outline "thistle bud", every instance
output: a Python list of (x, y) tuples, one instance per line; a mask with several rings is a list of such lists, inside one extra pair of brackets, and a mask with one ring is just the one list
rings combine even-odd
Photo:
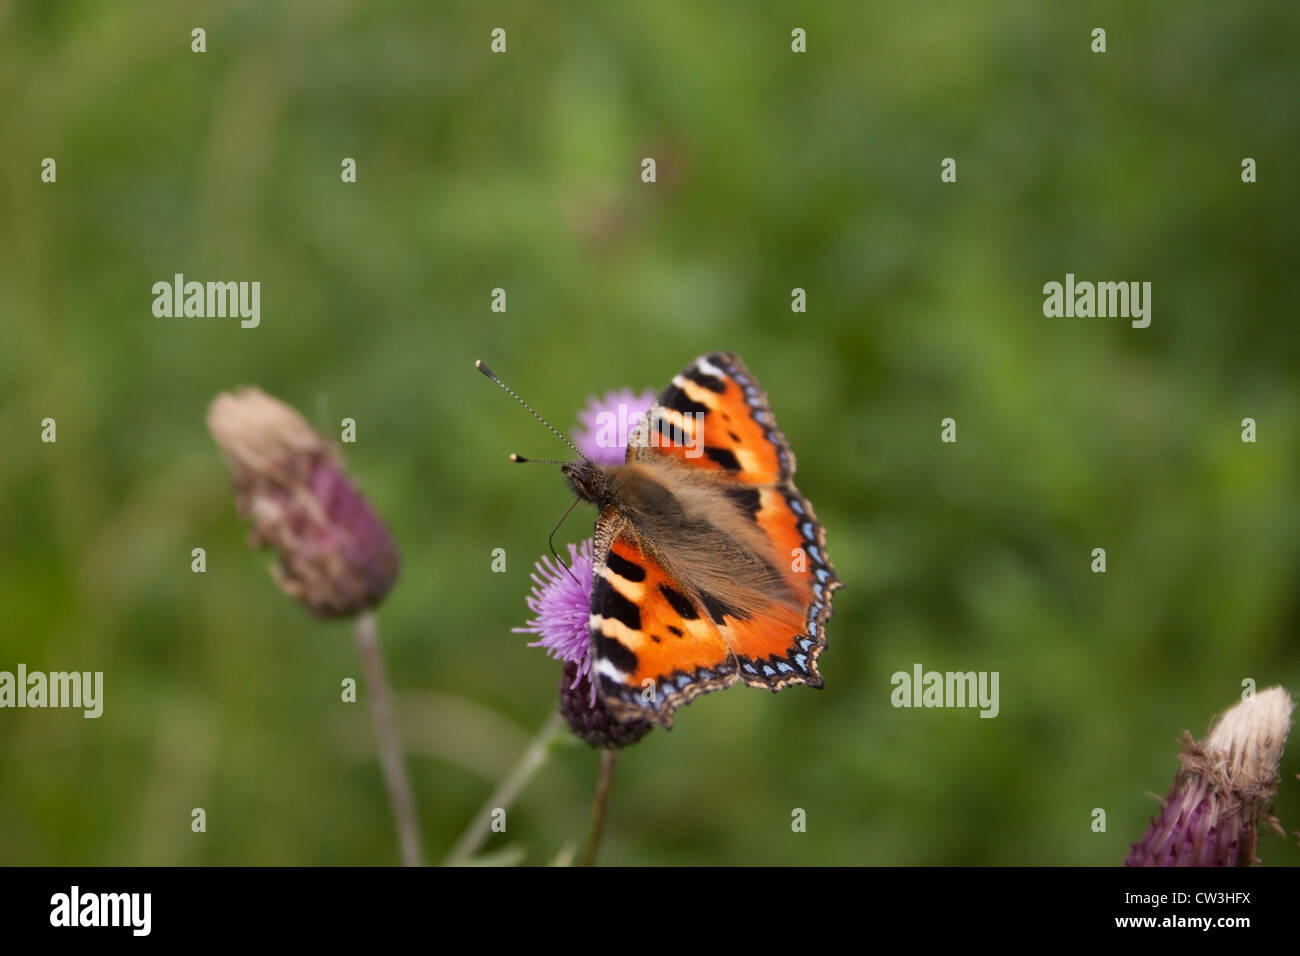
[(1271, 803), (1278, 781), (1278, 767), (1291, 722), (1292, 700), (1282, 688), (1276, 686), (1238, 704), (1219, 719), (1205, 743), (1198, 743), (1185, 731), (1180, 760), (1183, 766), (1145, 836), (1132, 847), (1125, 866), (1247, 866), (1256, 862), (1257, 828), (1264, 821), (1280, 833), (1284, 832), (1271, 812)]
[(590, 676), (580, 672), (578, 663), (566, 661), (559, 689), (559, 712), (575, 735), (592, 747), (604, 749), (619, 749), (636, 743), (650, 732), (653, 724), (643, 719), (621, 721), (609, 712), (602, 699), (593, 694)]
[(271, 570), (277, 585), (320, 618), (352, 616), (381, 602), (399, 573), (396, 547), (386, 527), (345, 473), (336, 447), (313, 429), (295, 410), (253, 387), (219, 395), (208, 409), (207, 425), (233, 472), (237, 508), (241, 517), (251, 520), (250, 547), (272, 546), (281, 559)]

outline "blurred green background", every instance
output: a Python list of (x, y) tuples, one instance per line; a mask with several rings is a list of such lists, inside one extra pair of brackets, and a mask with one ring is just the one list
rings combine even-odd
[[(1300, 333), (1296, 327), (1300, 10), (1294, 3), (988, 4), (375, 2), (101, 3), (0, 3), (0, 668), (103, 670), (106, 712), (0, 711), (0, 862), (30, 864), (392, 864), (398, 857), (365, 705), (339, 702), (340, 680), (361, 675), (346, 625), (320, 625), (274, 588), (235, 515), (228, 473), (202, 422), (217, 391), (254, 383), (294, 405), (327, 434), (356, 419), (348, 466), (396, 533), (405, 566), (379, 618), (430, 859), (441, 858), (553, 708), (559, 668), (518, 636), (530, 570), (570, 497), (554, 469), (509, 467), (505, 454), (562, 455), (563, 448), (471, 367), (481, 357), (566, 432), (587, 396), (618, 386), (659, 388), (697, 353), (733, 349), (768, 388), (841, 577), (820, 692), (734, 690), (702, 698), (621, 760), (603, 863), (1119, 864), (1175, 774), (1177, 739), (1238, 700), (1243, 679), (1300, 688)], [(577, 743), (558, 749), (487, 845), (546, 863), (584, 834), (597, 755)], [(155, 319), (150, 286), (179, 272), (192, 279), (261, 281), (262, 326), (244, 331), (234, 319)], [(892, 709), (890, 675), (920, 662), (928, 669), (999, 671), (1002, 713)], [(1152, 281), (1152, 323), (1043, 317), (1041, 286), (1070, 272), (1082, 279)], [(1285, 755), (1277, 811), (1288, 830), (1300, 826), (1300, 747)], [(1263, 834), (1258, 853), (1267, 864), (1300, 864), (1296, 839)], [(589, 531), (590, 510), (564, 527), (570, 541)], [(640, 182), (641, 157), (657, 158), (658, 183)], [(1091, 548), (1107, 548), (1108, 573), (1090, 573)], [(507, 29), (508, 53), (489, 53), (492, 28)], [(958, 182), (940, 183), (941, 158), (957, 158)], [(791, 28), (807, 30), (808, 54), (790, 52)], [(808, 313), (790, 312), (791, 288), (807, 289)], [(191, 573), (191, 548), (207, 548), (207, 574)], [(206, 808), (207, 834), (190, 833), (191, 808)], [(508, 290), (508, 313), (489, 311), (492, 288)], [(42, 418), (57, 419), (58, 444), (40, 442)], [(340, 183), (342, 158), (357, 159), (358, 183)], [(57, 159), (57, 184), (39, 182), (43, 157)], [(958, 421), (957, 445), (938, 441), (946, 416)], [(1258, 184), (1240, 182), (1244, 156), (1258, 161)], [(1258, 444), (1239, 440), (1245, 416), (1258, 420)], [(1108, 53), (1089, 51), (1095, 26), (1107, 28)], [(507, 549), (508, 573), (489, 572), (495, 547)], [(189, 51), (195, 26), (207, 29), (207, 53)], [(807, 833), (790, 831), (794, 807), (807, 810)], [(1107, 810), (1107, 832), (1091, 831), (1093, 808)]]

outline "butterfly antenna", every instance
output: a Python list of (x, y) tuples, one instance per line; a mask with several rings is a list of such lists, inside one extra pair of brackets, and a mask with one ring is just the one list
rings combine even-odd
[(561, 465), (568, 464), (568, 462), (555, 459), (544, 459), (526, 458), (513, 452), (509, 457), (509, 461), (517, 463), (538, 463), (550, 465)]
[(552, 530), (548, 538), (548, 545), (552, 554), (561, 567), (566, 571), (574, 582), (581, 588), (581, 584), (568, 566), (558, 553), (554, 545), (553, 540), (555, 535), (564, 522), (577, 505), (581, 499), (576, 497), (573, 501)]
[[(575, 445), (515, 392), (495, 375), (481, 360), (476, 360), (475, 364), (476, 368), (513, 398), (567, 446), (585, 460), (589, 460)], [(518, 456), (512, 456), (512, 460), (521, 461), (528, 461)]]

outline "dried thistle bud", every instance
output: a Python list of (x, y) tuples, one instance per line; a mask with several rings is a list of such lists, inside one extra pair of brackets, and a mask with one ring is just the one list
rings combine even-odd
[(279, 553), (280, 563), (271, 569), (278, 586), (320, 618), (351, 616), (380, 603), (398, 576), (398, 558), (395, 545), (384, 524), (344, 472), (338, 451), (292, 408), (253, 387), (219, 395), (208, 408), (207, 425), (233, 472), (238, 514), (251, 521), (250, 547), (273, 546)]
[(1219, 719), (1205, 743), (1198, 743), (1186, 732), (1180, 758), (1183, 767), (1143, 839), (1132, 846), (1125, 866), (1247, 866), (1258, 861), (1255, 855), (1259, 823), (1266, 822), (1280, 834), (1284, 833), (1270, 809), (1278, 781), (1278, 767), (1291, 723), (1292, 699), (1281, 687), (1274, 687), (1238, 704)]
[(574, 734), (592, 747), (607, 749), (619, 749), (637, 742), (649, 733), (653, 725), (648, 721), (641, 719), (622, 721), (609, 712), (602, 700), (594, 694), (589, 674), (581, 672), (578, 662), (565, 661), (559, 689), (559, 713), (564, 717)]

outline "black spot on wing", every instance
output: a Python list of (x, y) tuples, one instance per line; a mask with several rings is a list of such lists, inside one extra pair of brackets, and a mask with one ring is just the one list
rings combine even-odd
[(657, 411), (652, 411), (649, 415), (649, 426), (648, 437), (650, 447), (666, 448), (671, 447), (683, 447), (687, 445), (686, 436), (683, 429)]
[(675, 626), (671, 625), (667, 625), (667, 629), (676, 637), (681, 637), (684, 632), (679, 628)]
[(715, 624), (721, 625), (725, 623), (724, 618), (728, 615), (737, 619), (744, 618), (738, 611), (707, 592), (700, 592), (701, 601)]
[(646, 578), (646, 572), (644, 567), (626, 559), (611, 550), (606, 557), (606, 566), (619, 576), (631, 582), (641, 582)]
[(664, 407), (685, 414), (707, 414), (710, 410), (708, 406), (694, 401), (681, 389), (675, 386), (670, 386), (658, 397), (658, 403)]
[(761, 499), (760, 492), (754, 488), (738, 487), (723, 489), (726, 496), (734, 502), (751, 520), (755, 520), (761, 505)]
[(597, 580), (592, 587), (591, 608), (594, 613), (603, 617), (616, 620), (633, 630), (641, 630), (641, 619), (638, 607), (613, 588), (603, 578)]
[(704, 453), (708, 458), (726, 470), (737, 472), (741, 470), (740, 462), (730, 450), (713, 446), (705, 446)]
[(616, 639), (612, 639), (596, 631), (594, 635), (594, 651), (597, 657), (607, 659), (622, 672), (631, 673), (637, 669), (638, 663), (637, 655)]
[(699, 614), (687, 597), (669, 586), (660, 584), (659, 589), (674, 611), (685, 620), (695, 620), (699, 618)]
[(692, 366), (682, 373), (684, 377), (709, 390), (719, 394), (723, 393), (726, 389), (726, 382), (700, 371), (697, 367)]

